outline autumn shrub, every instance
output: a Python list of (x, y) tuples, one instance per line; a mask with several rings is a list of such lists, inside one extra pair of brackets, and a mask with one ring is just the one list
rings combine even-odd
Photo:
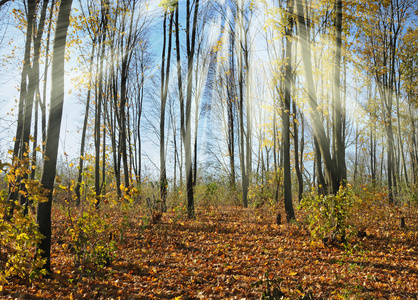
[(329, 238), (335, 240), (346, 243), (357, 233), (357, 230), (352, 222), (356, 208), (361, 204), (362, 200), (352, 192), (350, 185), (344, 187), (342, 185), (336, 195), (320, 195), (314, 190), (303, 198), (299, 207), (300, 209), (304, 209), (307, 214), (306, 222), (312, 238), (316, 241), (320, 239), (324, 241)]
[(5, 191), (1, 191), (0, 194), (1, 201), (0, 206), (0, 283), (5, 283), (9, 277), (18, 277), (30, 280), (34, 279), (41, 275), (45, 275), (45, 270), (41, 270), (45, 262), (39, 255), (34, 255), (36, 250), (36, 246), (40, 241), (42, 236), (39, 232), (37, 225), (32, 215), (29, 214), (25, 216), (23, 214), (24, 207), (16, 203), (13, 218), (9, 221), (5, 221), (5, 215), (8, 205), (7, 195)]
[(116, 245), (113, 238), (114, 234), (117, 230), (107, 214), (102, 212), (101, 210), (97, 210), (95, 205), (96, 201), (93, 197), (86, 200), (85, 210), (78, 212), (73, 211), (69, 205), (67, 215), (70, 220), (70, 225), (67, 231), (70, 237), (71, 245), (69, 245), (73, 250), (75, 254), (75, 265), (85, 271), (90, 271), (94, 268), (99, 268), (109, 266), (115, 255)]
[(210, 182), (206, 184), (200, 184), (196, 185), (194, 190), (196, 202), (196, 205), (206, 207), (218, 205), (220, 204), (219, 193), (219, 188), (220, 188), (216, 182)]
[(273, 186), (269, 183), (265, 184), (267, 185), (251, 185), (249, 188), (248, 195), (251, 205), (257, 208), (267, 204), (268, 205), (274, 205), (274, 198), (275, 198), (274, 194), (275, 192)]
[(413, 185), (415, 186), (412, 186), (410, 191), (409, 196), (408, 202), (413, 205), (416, 206), (418, 205), (418, 185)]
[[(20, 205), (18, 200), (11, 202), (8, 193), (4, 190), (0, 190), (0, 283), (6, 282), (9, 277), (18, 277), (31, 280), (47, 273), (42, 267), (45, 262), (39, 255), (35, 255), (37, 251), (36, 247), (41, 240), (42, 236), (39, 232), (37, 224), (34, 216), (24, 205)], [(25, 196), (27, 201), (30, 201), (34, 205), (40, 201), (45, 201), (44, 192), (38, 180), (25, 179), (25, 174), (29, 175), (31, 171), (27, 166), (28, 159), (28, 155), (24, 155), (26, 161), (15, 159), (13, 165), (8, 166), (7, 174), (4, 179), (12, 192), (20, 188), (18, 195)], [(2, 173), (6, 164), (1, 164)]]

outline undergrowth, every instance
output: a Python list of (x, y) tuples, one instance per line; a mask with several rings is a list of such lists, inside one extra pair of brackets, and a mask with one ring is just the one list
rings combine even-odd
[(321, 240), (327, 243), (327, 239), (331, 239), (345, 244), (348, 242), (357, 234), (358, 230), (353, 221), (354, 214), (362, 203), (362, 200), (354, 194), (349, 185), (345, 187), (341, 186), (337, 194), (335, 195), (325, 195), (319, 194), (314, 190), (303, 198), (298, 209), (304, 209), (307, 213), (305, 222), (313, 240)]
[[(3, 190), (0, 191), (0, 284), (7, 282), (9, 278), (18, 277), (31, 281), (43, 275), (46, 275), (46, 271), (42, 268), (45, 262), (40, 256), (40, 250), (35, 248), (41, 240), (42, 236), (39, 232), (35, 217), (31, 211), (27, 209), (27, 205), (31, 202), (33, 206), (41, 201), (45, 201), (44, 192), (39, 181), (28, 179), (31, 171), (28, 167), (29, 158), (25, 157), (23, 160), (15, 159), (13, 165), (4, 164), (0, 164), (3, 173), (7, 167), (7, 174), (4, 178), (5, 182), (10, 188), (10, 194)], [(16, 194), (17, 200), (11, 199), (11, 194), (18, 190), (18, 186), (22, 189)], [(22, 196), (25, 202), (21, 204), (19, 200)]]

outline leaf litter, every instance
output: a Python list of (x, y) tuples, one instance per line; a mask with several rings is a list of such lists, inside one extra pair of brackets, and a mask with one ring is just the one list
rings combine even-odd
[[(366, 235), (353, 242), (349, 249), (341, 245), (325, 246), (319, 242), (311, 241), (309, 234), (303, 225), (303, 212), (298, 216), (300, 220), (292, 224), (277, 225), (273, 208), (255, 208), (230, 207), (207, 207), (198, 209), (195, 220), (188, 220), (174, 211), (167, 212), (159, 223), (145, 226), (143, 220), (135, 214), (130, 214), (129, 225), (116, 243), (114, 258), (108, 267), (80, 271), (75, 265), (73, 255), (64, 234), (68, 221), (61, 210), (54, 209), (52, 260), (53, 274), (48, 278), (42, 278), (30, 283), (22, 279), (12, 278), (7, 284), (0, 286), (0, 298), (27, 299), (260, 299), (270, 288), (280, 292), (284, 299), (418, 299), (418, 279), (417, 216), (408, 219), (409, 229), (399, 229), (390, 218), (380, 218), (378, 222), (370, 223)], [(115, 212), (113, 222), (122, 222), (122, 216)], [(385, 214), (384, 208), (376, 209), (374, 215)]]

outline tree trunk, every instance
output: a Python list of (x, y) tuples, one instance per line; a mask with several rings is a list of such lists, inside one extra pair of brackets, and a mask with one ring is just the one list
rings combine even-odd
[(283, 130), (282, 134), (284, 153), (284, 201), (287, 221), (289, 222), (295, 219), (295, 216), (293, 208), (292, 194), (290, 154), (290, 117), (291, 101), (292, 77), (293, 79), (292, 70), (292, 41), (293, 19), (293, 0), (287, 0), (288, 26), (286, 26), (286, 37), (285, 78), (284, 101), (284, 109), (282, 113), (282, 122)]
[[(341, 47), (342, 43), (341, 39), (342, 31), (342, 0), (336, 0), (335, 7), (336, 14), (335, 23), (336, 38), (335, 45), (335, 55), (334, 60), (333, 81), (333, 114), (334, 118), (333, 123), (333, 146), (334, 153), (333, 155), (335, 163), (336, 174), (337, 178), (335, 180), (338, 185), (342, 184), (345, 185), (346, 179), (345, 150), (343, 134), (344, 130), (343, 125), (343, 116), (341, 104), (340, 79), (341, 67)], [(338, 191), (334, 187), (334, 192)]]
[[(124, 182), (125, 188), (129, 189), (131, 186), (131, 172), (130, 163), (128, 160), (128, 151), (131, 151), (129, 123), (129, 109), (126, 111), (127, 104), (129, 104), (128, 99), (128, 86), (129, 68), (133, 52), (133, 48), (136, 42), (136, 38), (133, 31), (134, 21), (135, 1), (133, 2), (132, 13), (130, 14), (129, 29), (125, 30), (127, 31), (126, 45), (125, 46), (123, 35), (121, 37), (121, 45), (120, 47), (122, 59), (121, 66), (121, 81), (120, 114), (120, 128), (121, 138), (120, 142), (121, 146), (121, 151), (124, 169)], [(125, 18), (123, 18), (123, 29), (125, 29)], [(122, 8), (126, 11), (129, 9), (126, 6)]]
[(47, 134), (47, 139), (45, 147), (45, 155), (48, 159), (45, 159), (41, 178), (41, 183), (44, 189), (48, 192), (47, 197), (47, 201), (38, 203), (37, 222), (39, 226), (39, 231), (43, 236), (40, 243), (37, 248), (37, 253), (46, 260), (44, 267), (51, 274), (51, 219), (52, 197), (53, 193), (57, 159), (64, 98), (64, 74), (65, 48), (69, 23), (69, 18), (72, 4), (72, 0), (62, 0), (58, 15), (53, 50), (53, 56), (51, 92), (51, 106)]
[[(178, 88), (180, 107), (180, 140), (181, 138), (180, 144), (183, 144), (185, 134), (184, 105), (183, 83), (182, 79), (181, 56), (180, 41), (179, 18), (179, 5), (176, 6), (175, 13), (175, 24), (176, 46), (176, 59), (178, 83)], [(184, 187), (183, 186), (183, 147), (180, 147), (180, 162), (179, 167), (180, 175), (179, 173), (180, 179), (180, 188)]]
[(96, 104), (95, 109), (95, 127), (94, 133), (95, 155), (95, 182), (96, 204), (96, 208), (98, 209), (100, 205), (101, 197), (100, 172), (100, 141), (102, 108), (103, 96), (104, 91), (103, 84), (104, 79), (103, 72), (103, 65), (105, 58), (105, 52), (107, 36), (108, 10), (108, 0), (101, 0), (101, 16), (102, 20), (101, 25), (101, 30), (99, 39), (100, 49), (100, 56), (98, 81), (98, 87)]
[(330, 145), (326, 135), (323, 123), (318, 112), (317, 98), (314, 86), (312, 70), (311, 51), (309, 48), (308, 40), (309, 24), (307, 26), (305, 19), (305, 11), (302, 0), (296, 0), (297, 6), (298, 25), (300, 41), (302, 52), (302, 62), (305, 75), (305, 81), (308, 98), (308, 103), (310, 107), (310, 115), (314, 134), (317, 140), (321, 155), (324, 161), (325, 171), (329, 187), (329, 192), (334, 193), (338, 192), (339, 186), (338, 177), (336, 171), (335, 165), (330, 153)]
[(321, 194), (326, 194), (328, 189), (323, 175), (322, 168), (322, 158), (318, 142), (316, 137), (314, 136), (315, 156), (315, 162), (316, 170), (313, 171), (316, 173), (317, 181), (318, 193)]
[(400, 104), (400, 100), (401, 94), (400, 96), (401, 82), (401, 74), (399, 74), (398, 79), (398, 87), (396, 93), (396, 108), (398, 117), (397, 120), (397, 129), (399, 148), (399, 154), (401, 161), (404, 173), (405, 181), (407, 187), (409, 188), (410, 186), (407, 169), (406, 167), (406, 163), (404, 151), (404, 144), (403, 146), (400, 118), (401, 120)]
[[(167, 11), (164, 16), (164, 22), (163, 26), (164, 28), (163, 47), (162, 52), (161, 83), (161, 99), (160, 122), (160, 196), (163, 203), (163, 209), (165, 212), (167, 193), (167, 187), (166, 162), (165, 137), (165, 115), (167, 99), (168, 91), (169, 79), (171, 60), (172, 28), (174, 13), (170, 11), (170, 21), (168, 29), (166, 27)], [(167, 31), (168, 33), (168, 52), (166, 58), (166, 43)]]
[(44, 152), (45, 150), (46, 136), (47, 127), (46, 122), (46, 110), (47, 88), (48, 76), (49, 58), (49, 54), (51, 30), (51, 29), (53, 21), (54, 12), (53, 14), (55, 4), (55, 0), (52, 0), (51, 3), (49, 19), (48, 26), (46, 41), (45, 59), (44, 76), (43, 95), (42, 97), (43, 101), (40, 101), (41, 115), (42, 142), (42, 151)]
[[(245, 70), (249, 73), (248, 67), (250, 66), (244, 64), (248, 61), (244, 52), (247, 51), (246, 46), (246, 40), (245, 36), (246, 34), (244, 26), (244, 5), (242, 1), (240, 6), (237, 7), (238, 10), (236, 20), (238, 31), (236, 34), (238, 38), (238, 48), (239, 52), (238, 59), (238, 84), (239, 94), (238, 99), (239, 119), (240, 133), (239, 131), (240, 151), (240, 162), (242, 182), (242, 203), (245, 208), (248, 207), (249, 169), (250, 157), (248, 157), (251, 150), (249, 149), (251, 132), (250, 129), (251, 124), (249, 106), (248, 108), (249, 100), (247, 98), (246, 117), (247, 122), (245, 131), (244, 123), (244, 103), (245, 99), (244, 90), (245, 87), (244, 68), (248, 68)], [(248, 93), (246, 93), (248, 98)]]
[(235, 44), (235, 39), (232, 33), (229, 33), (229, 71), (227, 75), (226, 85), (227, 103), (228, 132), (228, 151), (229, 159), (230, 175), (229, 184), (231, 189), (234, 190), (236, 189), (235, 169), (235, 127), (234, 123), (235, 119), (235, 99), (236, 95), (235, 90), (235, 50), (234, 52)]
[[(90, 105), (91, 93), (92, 80), (92, 76), (90, 75), (88, 88), (87, 92), (87, 96), (86, 103), (84, 119), (82, 131), (79, 162), (77, 182), (75, 189), (76, 197), (76, 206), (80, 205), (81, 199), (80, 191), (82, 179), (84, 164), (84, 156), (85, 146), (86, 134), (88, 122), (88, 117)], [(93, 63), (94, 59), (95, 47), (95, 41), (93, 41), (92, 51), (90, 57), (89, 74), (92, 74)]]
[[(29, 145), (24, 143), (26, 134), (28, 136), (26, 143), (28, 143), (29, 139), (30, 126), (33, 100), (33, 96), (31, 97), (32, 101), (30, 104), (29, 99), (30, 89), (28, 92), (28, 88), (31, 83), (30, 81), (33, 76), (33, 72), (31, 68), (31, 51), (32, 39), (34, 24), (36, 18), (35, 11), (36, 6), (34, 1), (28, 1), (27, 25), (25, 47), (24, 57), (21, 77), (18, 110), (18, 116), (15, 140), (14, 139), (13, 159), (13, 164), (19, 164), (23, 161), (24, 153), (27, 153), (29, 149)], [(21, 176), (17, 176), (15, 184), (9, 184), (9, 198), (11, 207), (6, 216), (7, 221), (11, 219), (13, 215), (15, 202), (19, 196), (19, 190), (21, 187)], [(24, 164), (27, 169), (29, 165), (29, 162)], [(23, 198), (21, 202), (26, 201)]]
[[(293, 139), (294, 144), (295, 164), (295, 169), (297, 177), (298, 183), (298, 200), (299, 204), (302, 199), (303, 191), (303, 180), (301, 168), (301, 163), (299, 157), (299, 122), (297, 119), (297, 105), (295, 100), (293, 100), (293, 126), (294, 130)], [(301, 118), (303, 118), (302, 115)]]
[(409, 118), (411, 123), (412, 133), (412, 143), (411, 148), (412, 146), (411, 153), (412, 166), (413, 182), (416, 186), (418, 177), (417, 170), (418, 159), (417, 150), (416, 132), (414, 115), (413, 112), (413, 107), (412, 109), (413, 104), (410, 99), (410, 95), (408, 95), (409, 101)]
[(191, 9), (190, 0), (187, 0), (187, 21), (186, 29), (187, 51), (187, 66), (188, 64), (187, 76), (186, 109), (185, 122), (186, 127), (184, 134), (184, 140), (186, 172), (187, 201), (187, 206), (188, 216), (190, 219), (195, 218), (194, 198), (193, 187), (193, 179), (191, 151), (191, 104), (192, 98), (193, 76), (193, 69), (195, 50), (197, 23), (197, 18), (199, 10), (199, 0), (195, 1), (191, 36), (190, 33)]

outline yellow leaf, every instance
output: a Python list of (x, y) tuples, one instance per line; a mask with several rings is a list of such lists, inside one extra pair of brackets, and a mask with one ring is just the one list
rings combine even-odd
[(289, 276), (293, 276), (298, 275), (296, 274), (298, 273), (293, 271), (289, 273)]

